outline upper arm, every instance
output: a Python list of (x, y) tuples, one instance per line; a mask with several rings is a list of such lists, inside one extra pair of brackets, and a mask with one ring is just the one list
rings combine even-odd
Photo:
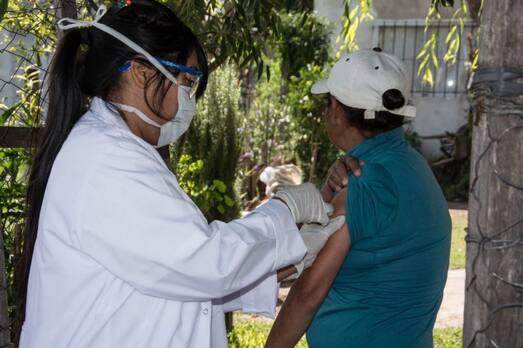
[(350, 238), (347, 224), (344, 224), (341, 229), (332, 235), (310, 268), (304, 271), (295, 284), (296, 289), (306, 300), (312, 304), (318, 304), (322, 302), (332, 284), (348, 253), (350, 248)]
[(396, 184), (394, 178), (383, 165), (376, 163), (367, 163), (361, 177), (351, 176), (348, 185), (350, 192), (347, 198), (347, 222), (351, 232), (351, 238), (353, 243), (357, 243), (362, 240), (374, 237), (377, 233), (393, 223), (397, 209), (398, 201), (398, 196)]
[[(349, 229), (346, 223), (341, 228), (330, 237), (325, 245), (310, 268), (304, 271), (302, 275), (294, 285), (297, 291), (314, 304), (321, 303), (326, 295), (330, 287), (343, 263), (349, 251), (351, 242)], [(334, 209), (334, 216), (345, 214), (344, 203), (345, 205), (345, 189), (334, 198), (332, 202)]]

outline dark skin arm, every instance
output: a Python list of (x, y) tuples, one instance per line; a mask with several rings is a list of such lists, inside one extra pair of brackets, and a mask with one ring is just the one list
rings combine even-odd
[(297, 272), (297, 269), (292, 265), (291, 265), (277, 271), (277, 281), (280, 282), (284, 280), (293, 274)]
[[(350, 248), (350, 237), (347, 224), (331, 236), (311, 267), (303, 272), (291, 289), (288, 296), (281, 309), (272, 328), (266, 343), (266, 348), (290, 348), (295, 346), (307, 329), (329, 290), (335, 277), (343, 262)], [(334, 216), (344, 215), (345, 189), (331, 202), (335, 209)]]

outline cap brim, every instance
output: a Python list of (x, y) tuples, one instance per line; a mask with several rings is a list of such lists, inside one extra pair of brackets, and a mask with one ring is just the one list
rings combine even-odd
[(312, 86), (311, 91), (312, 94), (325, 94), (330, 92), (330, 91), (327, 84), (327, 79), (323, 79), (318, 81)]

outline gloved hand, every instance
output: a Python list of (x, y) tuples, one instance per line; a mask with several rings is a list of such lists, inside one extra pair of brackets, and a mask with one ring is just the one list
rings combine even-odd
[(287, 278), (286, 280), (290, 280), (297, 279), (305, 269), (310, 267), (325, 244), (330, 236), (341, 228), (345, 222), (345, 215), (340, 215), (330, 220), (326, 226), (322, 226), (315, 224), (304, 224), (300, 230), (300, 234), (308, 250), (304, 258), (299, 263), (294, 265), (297, 270), (297, 272)]
[(275, 193), (274, 197), (284, 201), (291, 211), (296, 223), (319, 223), (322, 225), (326, 225), (329, 221), (329, 215), (331, 215), (333, 210), (332, 206), (324, 201), (319, 190), (312, 183), (307, 183), (295, 186), (287, 186)]

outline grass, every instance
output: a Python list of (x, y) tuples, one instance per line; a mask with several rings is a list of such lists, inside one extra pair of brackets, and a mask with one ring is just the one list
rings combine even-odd
[[(234, 320), (234, 330), (229, 335), (229, 342), (230, 348), (257, 348), (264, 347), (264, 345), (272, 324), (271, 322), (270, 322), (239, 320)], [(304, 336), (295, 347), (300, 348), (308, 348)]]
[[(235, 320), (234, 325), (234, 330), (229, 335), (229, 343), (231, 348), (259, 348), (264, 346), (266, 338), (270, 330), (272, 324), (270, 322)], [(434, 329), (434, 348), (456, 348), (461, 347), (462, 331), (460, 328), (447, 328), (443, 329)], [(300, 342), (294, 347), (303, 348), (308, 348), (305, 338), (302, 338)]]
[(468, 212), (465, 210), (456, 210), (452, 209), (450, 212), (452, 220), (452, 237), (451, 246), (450, 265), (450, 269), (461, 269), (465, 268), (465, 252), (466, 248), (465, 237), (465, 229), (467, 226)]
[(434, 329), (434, 348), (460, 348), (462, 345), (462, 328), (446, 328), (442, 329)]

